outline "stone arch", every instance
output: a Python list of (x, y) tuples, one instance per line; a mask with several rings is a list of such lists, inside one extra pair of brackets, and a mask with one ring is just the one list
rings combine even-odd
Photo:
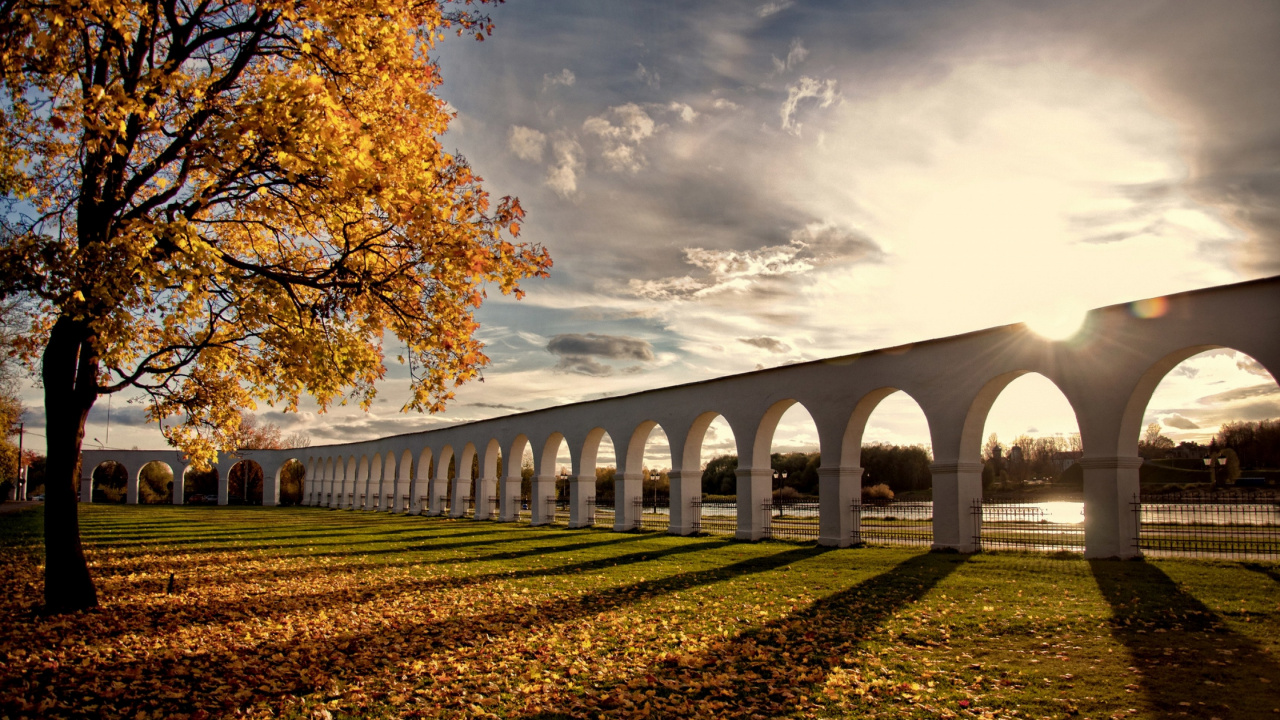
[(382, 458), (380, 453), (374, 453), (369, 459), (369, 471), (365, 486), (366, 497), (363, 509), (370, 511), (379, 509), (381, 496), (382, 472)]
[(347, 458), (343, 480), (343, 495), (340, 507), (353, 510), (356, 496), (356, 485), (358, 477), (358, 460), (356, 456), (352, 455)]
[[(966, 414), (961, 433), (958, 462), (967, 465), (981, 463), (981, 451), (986, 421), (992, 407), (1003, 391), (1015, 380), (1033, 371), (1027, 370), (1015, 370), (1000, 374), (987, 381), (974, 397)], [(1037, 373), (1050, 382), (1066, 400), (1071, 409), (1082, 437), (1087, 438), (1086, 430), (1077, 407), (1056, 382), (1041, 373)]]
[(554, 522), (557, 490), (556, 483), (557, 478), (556, 469), (561, 444), (567, 445), (570, 455), (570, 474), (575, 465), (572, 446), (568, 444), (564, 435), (559, 432), (552, 432), (546, 439), (540, 452), (535, 452), (535, 475), (532, 482), (530, 502), (531, 519), (532, 525), (542, 525)]
[[(129, 502), (144, 504), (167, 504), (172, 503), (176, 475), (171, 465), (167, 461), (157, 459), (146, 462), (138, 469), (134, 483), (136, 490), (136, 495)], [(168, 479), (163, 479), (163, 474), (167, 471)]]
[(526, 435), (518, 434), (512, 441), (506, 459), (504, 477), (500, 478), (499, 501), (500, 521), (505, 522), (517, 522), (524, 501), (523, 476), (523, 460), (525, 452), (529, 449), (530, 443)]
[[(779, 422), (784, 414), (795, 405), (801, 405), (813, 423), (813, 412), (793, 398), (786, 398), (775, 402), (766, 409), (758, 423), (751, 444), (750, 464), (744, 468), (740, 460), (737, 472), (737, 526), (736, 538), (744, 540), (759, 540), (768, 534), (767, 526), (772, 514), (773, 472), (771, 458), (773, 438)], [(819, 454), (822, 449), (819, 434)]]
[(97, 465), (90, 474), (91, 484), (91, 502), (98, 503), (126, 503), (130, 481), (130, 474), (125, 464), (112, 460), (105, 460)]
[[(861, 461), (861, 449), (868, 421), (873, 413), (885, 399), (894, 394), (900, 392), (911, 400), (919, 409), (920, 405), (916, 398), (901, 388), (886, 386), (871, 391), (864, 395), (855, 405), (842, 436), (839, 463), (841, 467), (858, 468)], [(926, 424), (929, 416), (925, 415)], [(930, 433), (932, 439), (932, 427)]]
[(1120, 422), (1114, 453), (1121, 457), (1132, 457), (1138, 455), (1138, 442), (1142, 432), (1142, 421), (1149, 403), (1156, 388), (1169, 372), (1183, 362), (1203, 352), (1220, 349), (1232, 350), (1250, 357), (1272, 375), (1273, 381), (1280, 383), (1279, 368), (1269, 366), (1260, 358), (1237, 348), (1214, 344), (1189, 346), (1169, 353), (1146, 369), (1140, 377), (1126, 403)]
[(243, 458), (234, 463), (229, 470), (227, 481), (228, 504), (262, 505), (265, 478), (262, 466), (254, 460), (249, 458)]
[(306, 495), (306, 489), (310, 475), (307, 466), (301, 462), (297, 457), (285, 458), (276, 471), (275, 476), (276, 486), (279, 490), (280, 498), (278, 504), (283, 505), (289, 505), (304, 504)]
[(365, 503), (367, 499), (367, 490), (369, 482), (370, 472), (370, 461), (368, 455), (361, 455), (356, 466), (355, 482), (352, 491), (352, 509), (365, 509)]
[(182, 476), (183, 487), (181, 500), (182, 504), (216, 504), (218, 497), (219, 476), (220, 472), (216, 464), (212, 464), (204, 471), (197, 470), (194, 465), (188, 464), (183, 467)]
[(495, 438), (490, 438), (484, 446), (484, 450), (479, 460), (479, 473), (475, 483), (474, 499), (475, 503), (475, 518), (482, 520), (498, 520), (500, 500), (498, 492), (499, 477), (503, 461), (501, 443)]
[(429, 507), (428, 514), (433, 515), (443, 514), (445, 501), (449, 498), (449, 492), (450, 468), (453, 463), (454, 453), (452, 446), (446, 444), (441, 450), (438, 457), (435, 461), (435, 471), (429, 487)]
[[(569, 524), (570, 528), (588, 527), (595, 524), (598, 492), (597, 483), (597, 468), (599, 452), (604, 438), (609, 437), (612, 446), (612, 439), (603, 427), (595, 427), (587, 433), (579, 453), (578, 473), (571, 479), (570, 492), (570, 517)], [(615, 467), (616, 465), (616, 447), (615, 449)], [(615, 488), (617, 480), (615, 476)]]
[(466, 442), (455, 463), (454, 480), (453, 478), (450, 516), (455, 517), (464, 517), (468, 512), (470, 503), (474, 500), (472, 471), (474, 462), (477, 458), (477, 451), (473, 442)]

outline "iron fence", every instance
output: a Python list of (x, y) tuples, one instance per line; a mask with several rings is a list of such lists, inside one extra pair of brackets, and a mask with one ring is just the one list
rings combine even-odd
[[(644, 530), (666, 532), (670, 526), (670, 520), (669, 507), (659, 507), (656, 501), (651, 505), (646, 507), (643, 497), (638, 497), (633, 502), (635, 518), (634, 527), (638, 530)], [(646, 512), (646, 509), (652, 509), (652, 512)]]
[(859, 532), (860, 542), (869, 544), (908, 545), (932, 546), (933, 540), (933, 508), (930, 502), (892, 502), (883, 504), (855, 504), (858, 514), (857, 521), (852, 524)]
[(1083, 552), (1085, 546), (1082, 510), (1076, 516), (1054, 513), (1039, 505), (1016, 503), (986, 503), (976, 499), (971, 506), (974, 544), (981, 550), (1019, 550)]
[(488, 518), (491, 520), (495, 520), (499, 519), (499, 496), (488, 496), (487, 501), (488, 502), (489, 514)]
[(737, 507), (736, 502), (704, 502), (699, 495), (695, 501), (693, 508), (693, 517), (695, 532), (704, 532), (712, 534), (723, 534), (732, 535), (736, 533), (737, 525)]
[(812, 539), (816, 539), (819, 534), (819, 503), (811, 501), (799, 501), (775, 499), (762, 504), (766, 537)]
[(1271, 493), (1183, 493), (1172, 495), (1135, 496), (1131, 504), (1138, 527), (1137, 549), (1144, 554), (1156, 556), (1179, 556), (1242, 559), (1280, 559), (1280, 498)]
[(588, 496), (585, 501), (586, 511), (586, 516), (583, 523), (587, 526), (593, 526), (596, 522), (596, 496)]

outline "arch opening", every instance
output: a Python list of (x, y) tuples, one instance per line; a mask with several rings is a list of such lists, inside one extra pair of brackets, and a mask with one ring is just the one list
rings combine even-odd
[(298, 458), (289, 458), (283, 463), (278, 471), (279, 505), (289, 506), (302, 504), (304, 497), (304, 489), (308, 480), (306, 467)]
[(1214, 492), (1239, 489), (1243, 491), (1280, 485), (1280, 389), (1271, 370), (1250, 355), (1231, 348), (1219, 347), (1209, 349), (1189, 348), (1173, 354), (1148, 370), (1135, 393), (1138, 399), (1153, 375), (1158, 380), (1151, 389), (1139, 422), (1135, 422), (1136, 414), (1126, 413), (1120, 448), (1122, 453), (1130, 447), (1144, 460), (1139, 470), (1139, 483), (1143, 493)]
[(931, 464), (933, 459), (930, 431), (924, 411), (909, 393), (893, 387), (885, 387), (869, 393), (855, 406), (843, 439), (842, 466), (859, 468), (859, 492), (863, 501), (874, 504), (896, 500), (928, 500), (932, 482)]
[(206, 470), (199, 470), (189, 465), (183, 469), (183, 503), (194, 505), (216, 505), (218, 500), (219, 473), (217, 467), (211, 464)]
[[(1075, 411), (1066, 397), (1052, 381), (1039, 373), (1027, 372), (1010, 379), (999, 390), (984, 419), (978, 458), (982, 465), (982, 485), (984, 497), (989, 500), (1012, 494), (1019, 500), (1032, 496), (1046, 501), (1081, 501), (1083, 474), (1078, 462), (1083, 456), (1083, 443)], [(963, 452), (973, 452), (967, 446)]]
[(91, 497), (93, 503), (113, 503), (124, 504), (127, 499), (128, 471), (121, 463), (111, 460), (103, 462), (96, 466), (91, 474)]
[(145, 464), (138, 470), (138, 503), (143, 504), (171, 504), (173, 500), (174, 474), (173, 469), (165, 462), (157, 460)]
[(262, 468), (256, 461), (249, 459), (243, 459), (234, 464), (228, 473), (228, 504), (237, 505), (262, 505), (263, 499), (263, 485), (264, 477)]

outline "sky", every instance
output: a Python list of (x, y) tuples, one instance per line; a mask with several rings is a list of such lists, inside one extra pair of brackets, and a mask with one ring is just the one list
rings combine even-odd
[[(527, 282), (522, 302), (492, 292), (477, 316), (491, 365), (438, 416), (401, 415), (408, 373), (393, 361), (371, 412), (345, 406), (317, 416), (311, 404), (288, 416), (263, 406), (258, 415), (322, 442), (371, 438), (944, 336), (1001, 324), (1077, 316), (1087, 308), (1280, 274), (1280, 104), (1273, 73), (1280, 64), (1280, 4), (1273, 2), (806, 2), (798, 0), (615, 3), (513, 0), (492, 10), (496, 33), (482, 43), (450, 37), (437, 48), (445, 98), (458, 114), (443, 141), (470, 161), (494, 196), (516, 195), (528, 213), (521, 239), (546, 246), (555, 262), (550, 278)], [(1207, 440), (1224, 420), (1280, 417), (1280, 388), (1250, 357), (1220, 350), (1185, 362), (1161, 383), (1146, 415), (1174, 440)], [(994, 406), (986, 429), (1003, 437), (1075, 432), (1071, 408), (1047, 379), (1027, 375), (1009, 387)], [(91, 414), (85, 446), (163, 447), (160, 435), (125, 398), (113, 398), (109, 438), (104, 401)], [(867, 441), (928, 444), (925, 420), (911, 399), (894, 395), (870, 418)], [(774, 449), (813, 450), (817, 434), (798, 407), (779, 426)], [(725, 425), (706, 442), (708, 455), (733, 447)], [(649, 464), (667, 466), (662, 438), (650, 443)], [(39, 433), (40, 397), (34, 388), (26, 395)]]

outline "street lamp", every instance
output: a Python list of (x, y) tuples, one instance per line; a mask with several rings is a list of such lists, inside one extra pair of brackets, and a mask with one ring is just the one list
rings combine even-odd
[(657, 500), (658, 480), (661, 474), (655, 469), (649, 471), (649, 477), (653, 485), (654, 497), (654, 509), (656, 515), (658, 511), (657, 506)]
[[(558, 476), (562, 486), (567, 490), (567, 483), (570, 474), (568, 468), (562, 468)], [(557, 487), (557, 499), (559, 499), (560, 493), (560, 487)]]

